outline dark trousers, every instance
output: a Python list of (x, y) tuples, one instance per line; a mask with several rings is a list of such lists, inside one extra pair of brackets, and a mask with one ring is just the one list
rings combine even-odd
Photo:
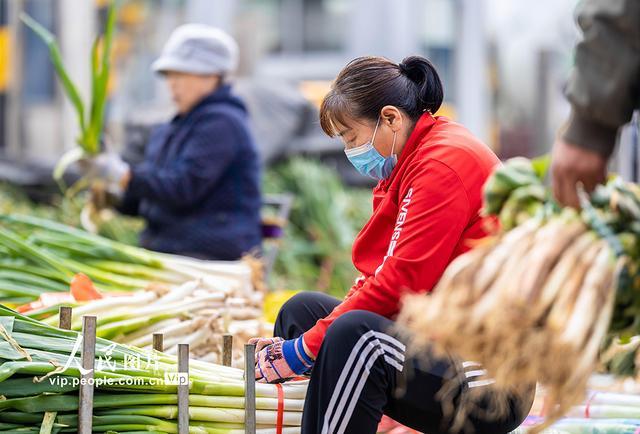
[[(474, 401), (476, 410), (465, 416), (465, 425), (462, 430), (451, 431), (452, 416), (470, 388), (490, 388), (481, 378), (482, 368), (470, 363), (461, 364), (449, 358), (439, 358), (429, 353), (422, 353), (415, 357), (405, 356), (405, 346), (401, 337), (393, 331), (393, 321), (371, 312), (359, 310), (345, 313), (333, 322), (329, 328), (314, 364), (304, 408), (302, 427), (302, 434), (375, 434), (382, 415), (386, 415), (411, 428), (429, 434), (446, 434), (466, 432), (478, 434), (506, 434), (521, 424), (530, 409), (533, 399), (533, 390), (524, 398), (507, 397), (507, 411), (497, 412), (490, 407), (497, 405), (490, 394)], [(340, 301), (323, 293), (305, 292), (292, 297), (282, 308), (275, 324), (274, 335), (287, 339), (295, 338), (311, 328), (319, 319), (327, 316)]]

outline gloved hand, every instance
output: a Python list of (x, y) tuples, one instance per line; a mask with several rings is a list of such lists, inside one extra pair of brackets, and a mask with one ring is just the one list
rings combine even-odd
[(255, 358), (256, 364), (258, 359), (257, 357), (260, 351), (267, 346), (271, 345), (277, 342), (285, 340), (277, 336), (272, 338), (251, 338), (247, 343), (256, 345), (255, 354)]
[(103, 153), (97, 156), (93, 161), (93, 170), (95, 176), (111, 183), (114, 182), (120, 182), (128, 173), (130, 169), (129, 165), (115, 152), (109, 152), (107, 153)]
[(116, 196), (121, 196), (123, 193), (129, 178), (130, 167), (117, 153), (111, 152), (98, 155), (90, 163), (89, 173), (91, 177), (104, 181), (108, 192)]
[(279, 340), (272, 344), (266, 346), (257, 353), (257, 359), (255, 369), (255, 377), (257, 381), (269, 383), (279, 383), (303, 374), (309, 371), (313, 365), (314, 360), (305, 352), (302, 335), (299, 338), (290, 340)]

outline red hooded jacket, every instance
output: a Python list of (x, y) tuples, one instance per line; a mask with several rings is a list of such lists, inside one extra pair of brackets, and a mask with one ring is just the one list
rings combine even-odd
[(435, 286), (448, 264), (456, 257), (470, 248), (470, 241), (484, 237), (486, 233), (480, 213), (483, 185), (500, 161), (494, 153), (462, 126), (443, 117), (435, 117), (427, 113), (420, 118), (403, 149), (396, 166), (388, 179), (380, 181), (373, 191), (373, 214), (355, 240), (352, 255), (354, 265), (362, 273), (341, 304), (304, 334), (304, 342), (313, 355), (318, 353), (328, 327), (340, 315), (351, 310), (367, 310), (393, 319), (399, 310), (401, 296), (406, 292), (428, 292)]

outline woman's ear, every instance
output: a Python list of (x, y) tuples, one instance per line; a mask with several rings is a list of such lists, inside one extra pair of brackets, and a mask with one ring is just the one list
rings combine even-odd
[(393, 132), (397, 132), (401, 130), (403, 125), (403, 117), (401, 112), (396, 106), (387, 105), (382, 108), (381, 113), (381, 123), (387, 125)]

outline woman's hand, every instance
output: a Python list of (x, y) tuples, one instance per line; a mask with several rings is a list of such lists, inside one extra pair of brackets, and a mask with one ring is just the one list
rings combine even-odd
[(93, 158), (89, 158), (81, 160), (79, 166), (82, 171), (87, 175), (89, 179), (102, 181), (106, 187), (107, 192), (117, 197), (121, 197), (128, 185), (131, 173), (130, 167), (117, 153), (111, 152), (99, 154)]
[(277, 336), (272, 338), (251, 338), (247, 343), (256, 345), (255, 354), (255, 362), (257, 363), (258, 359), (258, 355), (261, 350), (267, 346), (271, 345), (277, 342), (285, 340)]
[(260, 350), (256, 352), (255, 377), (257, 381), (269, 383), (279, 383), (303, 374), (309, 371), (313, 365), (314, 361), (307, 351), (304, 344), (303, 336), (292, 340), (283, 340), (279, 338), (274, 338), (276, 341), (270, 344), (266, 344), (267, 339), (257, 340), (255, 342), (262, 341), (263, 346)]
[(116, 186), (122, 190), (125, 190), (130, 177), (130, 166), (116, 153), (103, 153), (95, 158), (93, 165), (97, 177), (105, 180), (109, 186), (116, 187)]

